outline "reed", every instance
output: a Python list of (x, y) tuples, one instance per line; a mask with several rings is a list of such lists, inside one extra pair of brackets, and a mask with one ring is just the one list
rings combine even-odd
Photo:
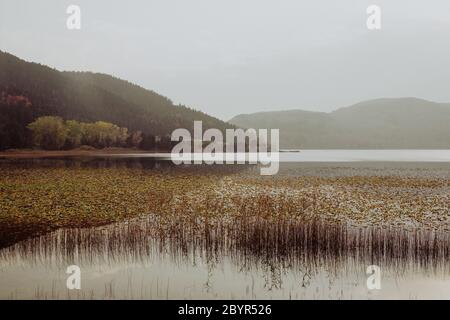
[(225, 258), (230, 259), (236, 265), (249, 270), (256, 267), (269, 266), (281, 269), (288, 268), (312, 270), (324, 267), (333, 273), (347, 272), (348, 265), (366, 265), (376, 264), (400, 274), (404, 272), (419, 271), (433, 272), (447, 274), (450, 270), (450, 237), (448, 233), (429, 230), (403, 230), (391, 227), (356, 227), (341, 223), (332, 223), (320, 220), (296, 221), (288, 219), (267, 219), (256, 217), (244, 217), (226, 221), (218, 219), (190, 219), (168, 220), (158, 215), (150, 215), (98, 228), (80, 228), (62, 229), (55, 232), (21, 242), (0, 251), (0, 261), (14, 263), (20, 256), (39, 263), (45, 263), (66, 265), (74, 263), (86, 265), (113, 264), (118, 262), (135, 263), (144, 263), (153, 259), (169, 258), (174, 262), (185, 262), (198, 256), (207, 261), (219, 263)]

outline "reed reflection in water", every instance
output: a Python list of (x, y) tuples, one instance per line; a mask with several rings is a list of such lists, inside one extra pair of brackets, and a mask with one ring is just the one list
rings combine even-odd
[[(391, 227), (356, 228), (342, 223), (332, 224), (318, 220), (298, 221), (283, 219), (240, 218), (207, 220), (178, 218), (151, 215), (103, 227), (83, 229), (65, 229), (21, 242), (0, 251), (0, 298), (96, 299), (125, 298), (131, 299), (238, 298), (335, 299), (350, 298), (450, 298), (450, 236), (445, 232), (421, 230), (402, 230)], [(66, 267), (73, 264), (80, 265), (82, 272), (82, 290), (66, 290)], [(366, 286), (366, 269), (368, 265), (379, 265), (382, 271), (382, 290), (369, 291)]]

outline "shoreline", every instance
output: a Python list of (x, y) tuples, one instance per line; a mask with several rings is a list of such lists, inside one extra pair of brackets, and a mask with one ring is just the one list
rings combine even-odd
[(0, 159), (26, 159), (41, 158), (64, 157), (74, 157), (83, 156), (87, 157), (92, 156), (113, 155), (144, 154), (155, 154), (162, 153), (159, 151), (149, 151), (137, 149), (125, 148), (106, 148), (102, 149), (98, 149), (86, 150), (81, 149), (63, 150), (56, 150), (52, 151), (48, 150), (20, 150), (0, 151)]

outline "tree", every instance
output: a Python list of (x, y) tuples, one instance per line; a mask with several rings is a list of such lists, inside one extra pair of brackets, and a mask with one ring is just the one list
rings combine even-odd
[(61, 149), (64, 145), (66, 141), (68, 130), (63, 121), (60, 117), (47, 116), (43, 116), (38, 118), (33, 122), (28, 125), (28, 127), (32, 132), (32, 138), (35, 145), (44, 149), (49, 150), (56, 150)]
[(143, 140), (143, 135), (141, 131), (135, 131), (129, 135), (127, 141), (127, 145), (130, 147), (139, 148), (140, 145)]
[(174, 144), (171, 140), (171, 137), (169, 136), (162, 136), (157, 143), (157, 149), (163, 151), (168, 151), (172, 150)]
[(154, 150), (156, 145), (155, 137), (152, 135), (147, 134), (143, 134), (141, 144), (140, 142), (139, 148), (145, 150)]
[(1, 92), (0, 97), (0, 150), (11, 148), (21, 148), (29, 146), (30, 136), (26, 126), (33, 119), (32, 114), (33, 108), (29, 99), (21, 95), (14, 93)]
[(67, 136), (66, 138), (65, 147), (70, 149), (73, 148), (79, 147), (81, 145), (84, 132), (85, 125), (75, 120), (68, 120), (64, 123), (67, 129)]
[(99, 141), (98, 135), (95, 124), (93, 123), (82, 123), (83, 130), (82, 143), (82, 144), (91, 146), (96, 147), (98, 147), (98, 139)]
[(121, 128), (114, 124), (102, 121), (96, 121), (98, 122), (84, 124), (84, 134), (82, 140), (84, 144), (90, 145), (99, 148), (109, 147), (116, 146), (125, 146), (128, 136), (128, 128)]
[(124, 127), (120, 127), (122, 128), (119, 128), (118, 137), (117, 135), (116, 145), (121, 147), (125, 147), (126, 145), (127, 140), (129, 135), (128, 134), (128, 129)]

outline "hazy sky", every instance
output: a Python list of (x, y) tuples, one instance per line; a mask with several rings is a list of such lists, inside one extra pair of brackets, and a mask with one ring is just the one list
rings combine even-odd
[[(177, 103), (182, 103), (226, 120), (237, 114), (267, 110), (300, 109), (327, 111), (364, 100), (381, 97), (414, 96), (441, 102), (450, 102), (450, 0), (340, 0), (178, 0), (147, 0), (143, 1), (45, 0), (40, 1), (0, 0), (0, 49), (9, 52), (26, 60), (38, 62), (63, 70), (86, 70), (111, 74), (163, 94)], [(366, 9), (371, 4), (380, 5), (382, 12), (382, 30), (371, 31), (366, 28)], [(81, 7), (81, 30), (68, 30), (66, 26), (66, 9), (71, 3)]]

